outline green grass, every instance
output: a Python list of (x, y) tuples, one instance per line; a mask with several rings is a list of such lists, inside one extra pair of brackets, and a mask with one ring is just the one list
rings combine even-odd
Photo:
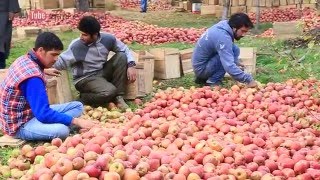
[(112, 15), (119, 16), (125, 19), (130, 20), (136, 20), (144, 22), (150, 24), (157, 25), (161, 27), (167, 27), (188, 28), (192, 27), (195, 28), (200, 28), (209, 27), (216, 23), (219, 19), (211, 15), (205, 15), (193, 14), (189, 12), (184, 12), (162, 11), (155, 11), (149, 12), (145, 14), (141, 14), (140, 12), (134, 11), (130, 11), (118, 10), (116, 11), (112, 11), (110, 12)]

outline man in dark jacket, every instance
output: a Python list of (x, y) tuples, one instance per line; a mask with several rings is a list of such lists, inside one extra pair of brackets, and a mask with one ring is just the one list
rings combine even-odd
[(9, 55), (11, 41), (12, 35), (12, 22), (14, 18), (20, 11), (18, 0), (1, 0), (0, 3), (0, 69), (4, 69), (6, 65), (6, 63), (5, 62)]
[(192, 59), (192, 63), (193, 67), (196, 77), (196, 83), (205, 83), (211, 86), (221, 85), (222, 78), (223, 78), (226, 72), (232, 76), (236, 80), (243, 83), (247, 84), (248, 87), (254, 87), (258, 85), (251, 75), (246, 73), (240, 68), (239, 59), (238, 59), (240, 52), (239, 48), (234, 44), (234, 40), (240, 40), (253, 26), (252, 22), (246, 14), (242, 13), (236, 13), (231, 16), (229, 20), (223, 20), (209, 28), (201, 37), (198, 41), (195, 48)]
[[(53, 67), (59, 70), (64, 70), (71, 66), (75, 87), (80, 93), (80, 100), (85, 104), (95, 106), (104, 105), (112, 101), (116, 103), (119, 108), (124, 109), (128, 108), (128, 106), (123, 99), (123, 96), (125, 92), (125, 87), (128, 82), (134, 82), (136, 78), (135, 60), (127, 46), (113, 35), (112, 34), (100, 32), (101, 26), (97, 19), (91, 16), (85, 16), (79, 21), (78, 28), (80, 31), (80, 37), (72, 41), (67, 50), (62, 53)], [(107, 60), (110, 50), (116, 54), (111, 59)]]

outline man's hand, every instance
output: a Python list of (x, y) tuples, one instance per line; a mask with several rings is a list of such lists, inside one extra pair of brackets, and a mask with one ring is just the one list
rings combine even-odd
[(245, 67), (246, 66), (241, 63), (238, 63), (237, 65), (243, 72), (245, 68)]
[(61, 74), (62, 73), (58, 70), (54, 68), (47, 68), (49, 69), (44, 69), (44, 73), (49, 76), (60, 76)]
[(247, 87), (252, 88), (259, 86), (258, 85), (256, 81), (254, 80), (251, 81), (251, 82), (247, 84)]
[(97, 125), (97, 124), (92, 122), (91, 120), (87, 120), (79, 118), (75, 118), (72, 120), (72, 124), (79, 126), (81, 129), (89, 129)]
[(135, 82), (136, 78), (136, 71), (135, 67), (129, 67), (127, 70), (127, 76), (130, 83), (131, 83)]

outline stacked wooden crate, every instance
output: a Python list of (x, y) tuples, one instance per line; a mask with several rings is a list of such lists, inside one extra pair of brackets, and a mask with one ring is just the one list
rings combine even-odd
[(149, 52), (154, 56), (155, 60), (154, 77), (158, 79), (165, 79), (178, 78), (181, 76), (180, 71), (180, 54), (178, 49), (172, 48), (153, 48), (155, 49), (150, 49)]
[(32, 9), (30, 10), (37, 9), (49, 9), (66, 8), (74, 8), (75, 6), (75, 0), (19, 0), (19, 4), (21, 8), (21, 9), (25, 10)]

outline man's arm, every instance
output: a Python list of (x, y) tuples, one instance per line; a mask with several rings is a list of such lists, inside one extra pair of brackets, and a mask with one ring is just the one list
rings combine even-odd
[(130, 51), (130, 49), (126, 46), (128, 45), (126, 45), (118, 39), (116, 37), (116, 39), (113, 49), (114, 52), (124, 52), (126, 54), (128, 63), (131, 62), (135, 62), (135, 60), (133, 56)]
[(64, 70), (66, 69), (76, 62), (76, 60), (72, 51), (72, 46), (73, 42), (72, 42), (66, 51), (62, 52), (59, 56), (58, 59), (53, 66), (53, 68), (57, 69), (58, 70)]
[(41, 122), (47, 124), (56, 123), (60, 123), (65, 125), (68, 126), (71, 124), (73, 117), (70, 116), (56, 111), (50, 108), (47, 94), (45, 84), (41, 78), (37, 77), (33, 77), (24, 81), (20, 84), (20, 88), (27, 100), (35, 117)]
[(220, 59), (221, 62), (226, 72), (230, 74), (234, 79), (240, 82), (247, 83), (247, 84), (253, 81), (253, 77), (249, 74), (248, 74), (243, 71), (236, 65), (234, 57), (233, 49), (231, 41), (230, 42), (230, 43), (220, 38), (219, 42), (217, 45), (217, 51), (219, 55)]

